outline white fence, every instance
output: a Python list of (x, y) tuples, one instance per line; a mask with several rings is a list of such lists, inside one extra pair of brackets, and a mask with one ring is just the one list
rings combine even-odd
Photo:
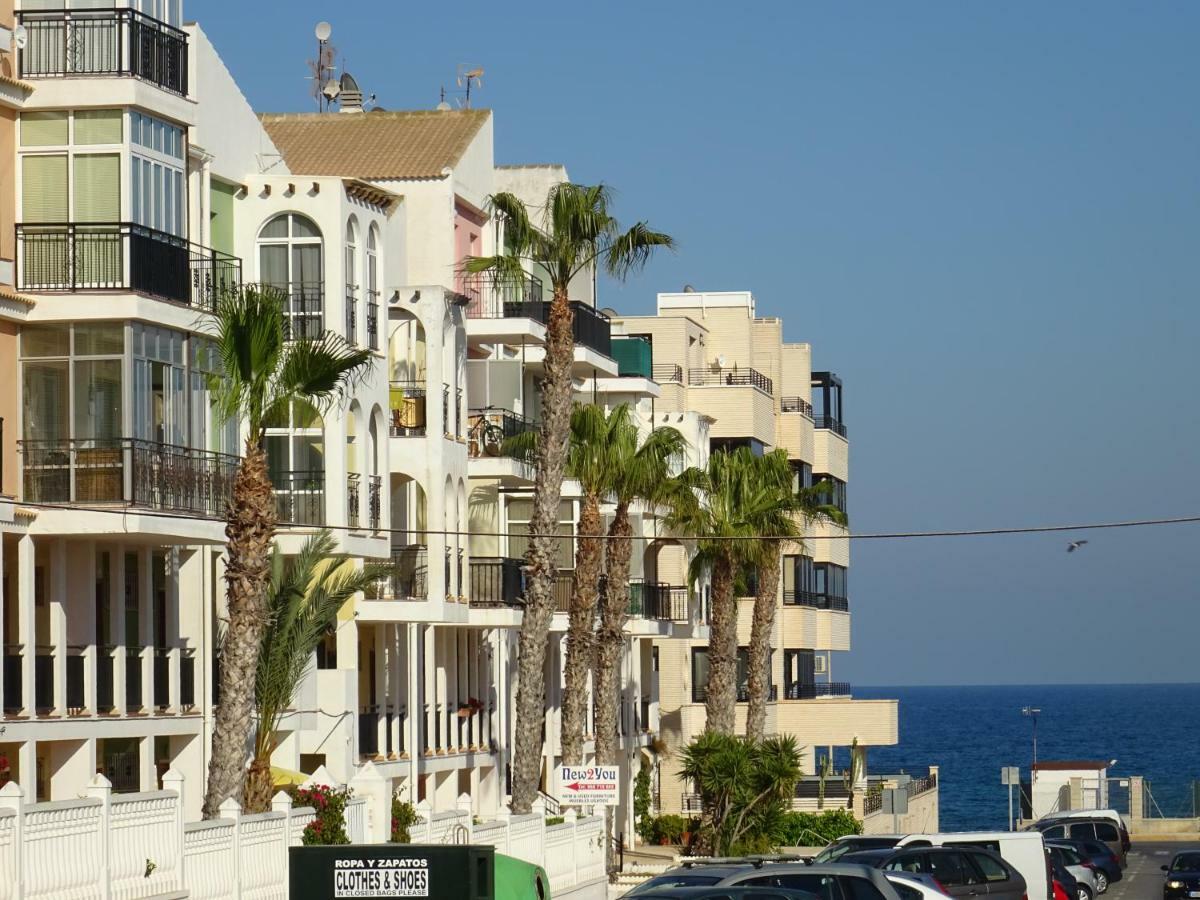
[[(216, 820), (183, 823), (183, 777), (173, 770), (163, 776), (164, 791), (116, 795), (103, 775), (95, 776), (82, 799), (25, 805), (20, 787), (12, 782), (0, 790), (0, 900), (41, 900), (45, 898), (120, 900), (188, 898), (192, 900), (286, 900), (289, 847), (299, 845), (304, 828), (316, 816), (312, 808), (292, 808), (290, 797), (278, 794), (269, 813), (244, 816), (235, 800), (225, 801)], [(471, 799), (463, 794), (453, 812), (433, 813), (426, 801), (417, 806), (422, 821), (410, 829), (414, 844), (490, 844), (498, 851), (544, 867), (554, 893), (605, 881), (604, 818), (582, 818), (569, 810), (561, 824), (546, 826), (542, 803), (528, 816), (513, 816), (503, 810), (495, 822), (477, 823), (471, 813)], [(384, 783), (372, 772), (354, 784), (356, 793), (347, 804), (346, 827), (352, 844), (388, 840), (391, 795), (377, 789)]]

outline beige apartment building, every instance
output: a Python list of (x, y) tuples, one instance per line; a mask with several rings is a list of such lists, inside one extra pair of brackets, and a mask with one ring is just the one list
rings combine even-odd
[[(658, 294), (655, 316), (618, 316), (613, 319), (614, 333), (644, 344), (640, 353), (662, 391), (652, 410), (656, 421), (667, 422), (686, 412), (709, 418), (709, 445), (713, 452), (745, 446), (757, 453), (786, 449), (798, 488), (825, 479), (835, 486), (831, 501), (845, 511), (849, 450), (840, 379), (830, 371), (813, 371), (810, 344), (784, 342), (782, 319), (757, 316), (751, 293), (688, 291)], [(836, 654), (850, 651), (849, 532), (840, 526), (820, 525), (805, 542), (785, 549), (772, 651), (768, 732), (792, 734), (804, 749), (805, 771), (813, 772), (818, 757), (838, 747), (897, 744), (897, 700), (854, 700), (850, 685), (835, 680)], [(660, 670), (683, 675), (662, 680), (660, 687), (660, 733), (670, 750), (687, 743), (704, 729), (708, 647), (705, 640), (656, 642)], [(693, 802), (686, 785), (676, 778), (677, 758), (669, 752), (660, 760), (660, 807), (665, 811), (687, 810)], [(647, 551), (647, 581), (673, 581), (685, 574), (674, 570), (686, 565), (686, 555), (666, 541)], [(739, 642), (744, 653), (749, 645), (754, 590), (750, 577), (738, 580), (746, 596), (739, 600)], [(747, 698), (743, 662), (739, 696), (738, 724), (744, 727)]]

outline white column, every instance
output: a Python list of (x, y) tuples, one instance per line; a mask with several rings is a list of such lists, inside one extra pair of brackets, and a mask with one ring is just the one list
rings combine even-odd
[(82, 621), (82, 642), (84, 646), (84, 706), (91, 717), (97, 716), (97, 678), (99, 634), (96, 609), (97, 549), (95, 541), (87, 541), (78, 548), (79, 564), (86, 574), (82, 581), (85, 586), (85, 594), (79, 608), (79, 614)]
[(149, 547), (141, 547), (138, 552), (138, 618), (139, 628), (138, 641), (141, 646), (141, 666), (142, 710), (148, 712), (154, 709), (154, 636), (153, 553)]
[(462, 698), (461, 679), (461, 628), (452, 628), (448, 634), (447, 679), (447, 716), (451, 733), (449, 742), (452, 747), (461, 749), (462, 745), (463, 720), (458, 716), (457, 711)]
[[(436, 648), (436, 628), (428, 624), (425, 628), (421, 671), (424, 673), (421, 704), (415, 712), (419, 714), (424, 713), (425, 725), (424, 737), (430, 754), (436, 753), (437, 747), (435, 720), (437, 713), (436, 672), (437, 657)], [(421, 746), (414, 748), (415, 753), (421, 753)]]
[(180, 600), (179, 581), (181, 572), (179, 547), (173, 547), (169, 552), (167, 559), (168, 570), (166, 580), (167, 591), (165, 617), (165, 632), (167, 642), (170, 648), (168, 670), (168, 702), (170, 711), (182, 715), (180, 669), (181, 671), (182, 647), (179, 607)]
[(448, 731), (448, 717), (449, 701), (447, 680), (449, 660), (448, 642), (449, 628), (438, 629), (437, 640), (435, 640), (435, 691), (436, 701), (439, 711), (439, 724), (441, 735), (439, 750), (444, 751), (451, 745), (451, 737)]
[(401, 733), (404, 726), (400, 714), (405, 705), (407, 683), (401, 667), (404, 633), (401, 625), (388, 625), (390, 654), (389, 697), (392, 713), (391, 726), (391, 744), (394, 756), (398, 758), (401, 745)]
[(112, 681), (114, 709), (118, 715), (123, 716), (127, 713), (126, 698), (126, 646), (125, 623), (125, 545), (117, 544), (110, 548), (110, 606), (109, 611), (110, 627), (109, 631), (112, 644)]
[(66, 690), (68, 645), (67, 636), (67, 595), (66, 540), (58, 537), (52, 542), (49, 571), (49, 637), (54, 649), (53, 666), (54, 689), (53, 694), (53, 710), (56, 715), (65, 716), (67, 712)]
[[(35, 547), (32, 535), (26, 534), (18, 541), (17, 591), (18, 613), (18, 642), (21, 646), (22, 698), (21, 704), (24, 716), (35, 717), (34, 679), (36, 650), (35, 568)], [(30, 797), (36, 801), (34, 785), (26, 786)], [(22, 774), (26, 778), (24, 767)]]
[(388, 703), (387, 682), (387, 643), (385, 639), (386, 625), (380, 623), (374, 626), (375, 665), (372, 675), (375, 681), (375, 693), (377, 718), (376, 727), (377, 754), (384, 754), (386, 749), (387, 707)]
[(408, 623), (403, 626), (408, 650), (408, 663), (406, 667), (406, 681), (405, 696), (406, 712), (404, 724), (405, 732), (405, 748), (410, 758), (410, 801), (415, 800), (417, 796), (417, 785), (422, 755), (421, 741), (426, 722), (421, 706), (422, 702), (423, 660), (420, 624)]
[(18, 750), (19, 772), (19, 782), (24, 785), (25, 795), (31, 803), (40, 802), (43, 798), (38, 795), (36, 759), (37, 745), (35, 740), (29, 739), (20, 744)]
[(158, 789), (156, 770), (154, 759), (154, 737), (149, 735), (139, 738), (139, 790), (144, 791), (153, 791)]

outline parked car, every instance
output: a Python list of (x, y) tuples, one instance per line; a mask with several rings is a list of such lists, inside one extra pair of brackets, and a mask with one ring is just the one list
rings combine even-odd
[(1098, 892), (1095, 877), (1095, 869), (1090, 863), (1086, 863), (1074, 848), (1055, 844), (1047, 844), (1047, 851), (1054, 863), (1067, 870), (1077, 883), (1076, 894), (1078, 900), (1094, 900)]
[(1065, 868), (1056, 862), (1055, 863), (1048, 853), (1047, 858), (1050, 862), (1053, 881), (1060, 885), (1066, 893), (1069, 900), (1076, 900), (1079, 896), (1079, 888), (1078, 883), (1072, 874)]
[(1109, 818), (1093, 818), (1072, 817), (1042, 821), (1034, 825), (1046, 840), (1062, 839), (1079, 840), (1098, 840), (1107, 845), (1117, 858), (1122, 870), (1127, 864), (1127, 837)]
[(1061, 883), (1053, 879), (1052, 884), (1053, 895), (1052, 893), (1053, 900), (1070, 900), (1066, 890)]
[(828, 845), (813, 858), (812, 863), (817, 864), (822, 864), (834, 862), (846, 854), (859, 851), (894, 847), (902, 839), (902, 835), (847, 835), (836, 839)]
[(1118, 830), (1122, 836), (1123, 849), (1128, 853), (1130, 842), (1127, 823), (1117, 811), (1110, 809), (1101, 810), (1072, 810), (1055, 813), (1043, 817), (1037, 824), (1055, 822), (1067, 819), (1081, 818), (1088, 819), (1103, 819), (1111, 822)]
[(750, 871), (745, 871), (729, 876), (721, 882), (721, 886), (736, 885), (790, 888), (808, 892), (821, 900), (900, 900), (899, 894), (881, 870), (867, 866), (839, 863), (831, 864), (775, 863)]
[(1169, 864), (1161, 867), (1166, 874), (1163, 887), (1163, 900), (1172, 900), (1172, 898), (1191, 898), (1200, 897), (1200, 851), (1193, 851), (1178, 852)]
[(931, 877), (942, 892), (952, 897), (974, 897), (984, 893), (992, 900), (1025, 900), (1027, 889), (1025, 878), (996, 853), (974, 846), (954, 847), (925, 847), (904, 846), (893, 849), (866, 851), (846, 855), (841, 862), (870, 865), (888, 872), (917, 872)]
[(799, 857), (790, 856), (762, 856), (700, 859), (690, 860), (648, 880), (622, 895), (622, 899), (629, 897), (642, 897), (658, 889), (681, 887), (702, 887), (716, 885), (731, 875), (744, 871), (750, 871), (769, 863), (801, 861)]
[(898, 843), (897, 847), (936, 846), (959, 847), (977, 847), (995, 852), (1025, 879), (1029, 894), (1029, 900), (1050, 900), (1051, 888), (1043, 840), (1038, 832), (963, 832), (959, 833), (913, 834), (904, 836)]
[(897, 871), (888, 871), (884, 874), (900, 896), (902, 900), (943, 900), (947, 895), (935, 879), (931, 876), (920, 873)]
[(1119, 860), (1110, 848), (1102, 842), (1094, 840), (1080, 840), (1050, 839), (1046, 843), (1072, 847), (1085, 861), (1093, 864), (1097, 892), (1103, 894), (1110, 884), (1121, 880), (1123, 876)]
[(772, 887), (679, 886), (659, 888), (647, 893), (637, 895), (648, 900), (744, 900), (811, 900), (817, 900), (810, 894), (803, 891)]

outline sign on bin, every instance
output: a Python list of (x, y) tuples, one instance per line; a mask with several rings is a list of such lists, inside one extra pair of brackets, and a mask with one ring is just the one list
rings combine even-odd
[(560, 766), (559, 773), (560, 802), (569, 805), (617, 805), (619, 800), (619, 768), (600, 766)]

